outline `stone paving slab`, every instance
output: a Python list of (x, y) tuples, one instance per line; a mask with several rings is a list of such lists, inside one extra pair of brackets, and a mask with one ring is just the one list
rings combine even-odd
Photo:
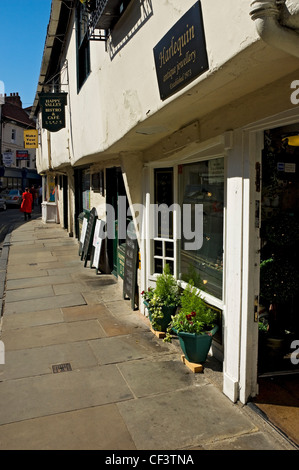
[(49, 277), (50, 276), (58, 276), (66, 274), (67, 275), (73, 273), (77, 273), (78, 271), (78, 264), (77, 262), (73, 260), (74, 261), (70, 261), (68, 265), (65, 265), (68, 263), (62, 264), (61, 262), (61, 266), (59, 262), (51, 266), (47, 267)]
[(14, 265), (13, 267), (9, 267), (7, 270), (7, 281), (12, 280), (26, 279), (28, 278), (41, 277), (48, 276), (48, 272), (47, 269), (41, 268), (39, 264), (35, 264), (37, 265), (25, 267), (27, 266), (20, 266)]
[(80, 293), (73, 293), (71, 294), (67, 294), (59, 295), (51, 297), (45, 297), (40, 299), (26, 300), (21, 302), (17, 302), (19, 301), (7, 303), (5, 308), (5, 312), (7, 315), (16, 313), (20, 313), (37, 311), (56, 308), (60, 308), (75, 305), (82, 305), (86, 304), (85, 300)]
[(76, 370), (87, 367), (95, 367), (98, 363), (87, 341), (80, 342), (68, 343), (56, 345), (31, 348), (13, 351), (6, 351), (5, 360), (5, 365), (0, 365), (0, 380), (9, 380), (21, 378), (30, 377), (53, 373), (52, 365), (71, 363), (72, 370)]
[(105, 333), (100, 324), (97, 320), (88, 320), (80, 322), (51, 324), (27, 328), (12, 330), (3, 330), (2, 337), (6, 351), (29, 348), (33, 348), (57, 344), (67, 343), (104, 337)]
[(1, 383), (0, 392), (0, 403), (5, 403), (5, 407), (1, 407), (0, 424), (7, 424), (12, 422), (21, 421), (53, 414), (117, 402), (124, 400), (131, 400), (133, 396), (115, 365), (108, 365), (99, 367), (77, 371), (73, 371), (7, 381)]
[[(71, 293), (78, 293), (76, 292), (84, 293), (84, 292), (89, 290), (87, 285), (83, 283), (73, 283), (75, 282), (67, 283), (62, 283), (58, 284), (59, 281), (56, 281), (54, 277), (52, 287), (55, 294), (55, 295), (59, 295)], [(52, 275), (51, 278), (53, 278)]]
[(5, 303), (25, 301), (32, 299), (36, 299), (53, 296), (55, 295), (55, 293), (52, 286), (43, 284), (37, 287), (20, 288), (12, 290), (6, 292)]
[(250, 421), (220, 392), (211, 385), (204, 384), (200, 387), (173, 391), (170, 384), (168, 392), (163, 393), (117, 404), (120, 412), (127, 425), (129, 430), (138, 449), (153, 449), (157, 450), (164, 449), (180, 449), (193, 446), (201, 446), (204, 441), (210, 439), (223, 439), (257, 431)]
[(17, 313), (10, 315), (5, 316), (5, 331), (12, 329), (19, 329), (37, 326), (46, 325), (57, 323), (60, 323), (64, 321), (63, 315), (61, 309), (57, 308), (58, 309), (52, 309), (33, 312)]
[[(109, 311), (105, 305), (97, 303), (78, 307), (68, 307), (62, 309), (64, 321), (69, 322), (90, 319), (97, 319), (108, 337), (126, 335), (132, 333), (132, 331), (136, 332), (137, 325), (133, 325), (126, 322), (116, 316), (110, 311)], [(142, 328), (140, 324), (138, 324), (138, 328)]]
[(66, 284), (73, 284), (72, 279), (70, 275), (56, 276), (48, 276), (45, 270), (45, 275), (36, 277), (25, 278), (13, 279), (9, 279), (6, 284), (6, 291), (17, 289), (21, 289), (35, 287), (44, 285), (59, 284), (59, 285)]
[(9, 262), (11, 266), (14, 265), (30, 264), (34, 263), (43, 262), (43, 263), (48, 262), (53, 262), (57, 263), (59, 261), (57, 257), (53, 256), (53, 254), (51, 253), (33, 253), (31, 254), (25, 254), (21, 255), (21, 254), (10, 255), (10, 260)]
[(105, 306), (100, 304), (96, 304), (94, 305), (88, 305), (78, 306), (66, 307), (61, 309), (63, 314), (64, 320), (67, 322), (83, 320), (92, 319), (96, 319), (100, 318), (104, 315), (110, 314)]
[[(28, 420), (21, 422), (4, 425), (0, 427), (0, 449), (20, 450), (111, 450), (115, 451), (120, 450), (137, 450), (130, 434), (127, 429), (126, 425), (115, 404), (95, 406), (95, 407)], [(117, 439), (114, 437), (117, 429)]]
[(138, 335), (135, 334), (97, 339), (88, 342), (89, 343), (99, 363), (104, 364), (119, 363), (141, 359), (147, 359), (155, 354), (160, 354), (168, 351), (167, 347), (163, 345), (164, 344), (155, 340), (151, 332), (143, 333), (139, 332)]
[[(174, 359), (165, 358), (162, 354), (160, 360), (153, 361), (151, 358), (140, 361), (132, 361), (119, 364), (119, 369), (129, 385), (135, 396), (139, 398), (156, 394), (167, 393), (165, 392), (179, 388), (185, 388), (192, 385), (194, 376), (179, 359), (177, 355)], [(202, 375), (202, 380), (204, 380)]]

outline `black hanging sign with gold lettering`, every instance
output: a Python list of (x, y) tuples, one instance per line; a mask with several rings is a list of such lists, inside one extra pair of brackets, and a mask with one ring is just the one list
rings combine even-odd
[(157, 76), (161, 99), (164, 100), (181, 89), (200, 75), (209, 69), (203, 21), (200, 1), (198, 1), (168, 32), (159, 42), (154, 49), (154, 56)]
[(65, 107), (67, 103), (67, 93), (39, 93), (39, 102), (42, 112), (42, 127), (52, 132), (56, 132), (60, 130), (65, 127)]

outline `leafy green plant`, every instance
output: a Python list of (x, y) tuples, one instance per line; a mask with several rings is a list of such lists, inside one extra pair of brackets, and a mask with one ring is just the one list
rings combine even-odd
[(217, 313), (209, 308), (199, 294), (192, 281), (189, 281), (181, 296), (181, 306), (177, 314), (174, 315), (167, 331), (167, 335), (164, 341), (171, 342), (171, 331), (173, 330), (177, 332), (186, 332), (200, 334), (205, 334), (215, 326)]
[(144, 293), (144, 290), (141, 294), (144, 299), (148, 304), (152, 326), (156, 330), (160, 330), (159, 322), (164, 316), (163, 307), (177, 307), (180, 303), (180, 288), (177, 283), (174, 277), (170, 272), (169, 264), (166, 264), (162, 274), (157, 277), (156, 285), (155, 289), (150, 289)]
[(162, 274), (157, 277), (156, 286), (154, 291), (154, 295), (162, 301), (165, 306), (177, 306), (180, 300), (180, 289), (174, 277), (170, 272), (169, 264), (166, 264)]

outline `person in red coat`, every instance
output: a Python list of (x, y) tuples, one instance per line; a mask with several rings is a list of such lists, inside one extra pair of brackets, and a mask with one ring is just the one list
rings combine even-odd
[(25, 192), (22, 195), (22, 201), (20, 210), (24, 213), (24, 217), (26, 221), (28, 217), (28, 220), (31, 219), (32, 205), (33, 199), (32, 195), (29, 191), (29, 188), (25, 188)]

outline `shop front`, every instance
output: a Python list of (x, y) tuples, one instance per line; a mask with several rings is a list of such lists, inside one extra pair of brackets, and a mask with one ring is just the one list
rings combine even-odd
[[(171, 159), (146, 163), (144, 170), (145, 236), (141, 244), (142, 274), (142, 290), (155, 285), (155, 280), (167, 263), (183, 288), (191, 280), (209, 305), (217, 309), (220, 329), (212, 347), (212, 354), (223, 363), (223, 391), (231, 400), (245, 403), (259, 394), (259, 379), (263, 374), (294, 373), (299, 371), (299, 318), (298, 314), (299, 282), (298, 254), (299, 210), (298, 148), (289, 137), (296, 133), (298, 116), (295, 109), (237, 130), (228, 132), (218, 137), (175, 153)], [(157, 211), (163, 204), (165, 211)]]
[(225, 240), (226, 194), (227, 190), (226, 175), (229, 150), (226, 146), (227, 135), (218, 137), (207, 143), (198, 144), (196, 148), (183, 156), (175, 154), (172, 160), (149, 163), (145, 166), (144, 175), (145, 236), (141, 243), (142, 277), (144, 284), (142, 290), (155, 286), (156, 277), (163, 272), (164, 266), (168, 264), (171, 272), (183, 288), (190, 281), (194, 284), (210, 306), (217, 310), (220, 328), (213, 345), (213, 354), (222, 362), (224, 353), (223, 332), (223, 322), (225, 307)]

